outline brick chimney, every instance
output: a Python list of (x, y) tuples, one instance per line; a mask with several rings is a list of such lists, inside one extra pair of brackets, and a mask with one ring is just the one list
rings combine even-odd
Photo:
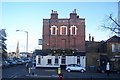
[(57, 11), (53, 11), (52, 9), (51, 18), (52, 19), (58, 19), (58, 15)]
[(75, 10), (71, 13), (70, 14), (70, 19), (76, 19), (77, 17), (76, 9), (73, 9)]

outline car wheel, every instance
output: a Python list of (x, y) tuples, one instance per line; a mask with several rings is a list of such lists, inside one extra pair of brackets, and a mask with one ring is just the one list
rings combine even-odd
[(81, 70), (82, 74), (84, 71), (82, 68)]
[(72, 70), (69, 69), (66, 71), (70, 72)]

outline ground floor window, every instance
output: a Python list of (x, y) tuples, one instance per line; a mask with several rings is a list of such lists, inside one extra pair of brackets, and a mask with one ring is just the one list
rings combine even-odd
[(62, 56), (62, 62), (60, 63), (65, 64), (66, 60), (66, 57), (64, 56)]
[(42, 58), (38, 57), (38, 64), (41, 64), (41, 59)]
[(58, 57), (55, 57), (55, 64), (58, 64)]
[(80, 64), (80, 56), (77, 56), (77, 64)]
[(52, 64), (52, 60), (50, 59), (48, 59), (48, 64)]

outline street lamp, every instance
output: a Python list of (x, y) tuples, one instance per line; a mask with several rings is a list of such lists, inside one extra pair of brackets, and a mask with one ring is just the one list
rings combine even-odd
[(16, 32), (21, 31), (21, 32), (25, 32), (27, 34), (26, 45), (26, 52), (28, 52), (28, 31), (18, 30), (16, 30)]

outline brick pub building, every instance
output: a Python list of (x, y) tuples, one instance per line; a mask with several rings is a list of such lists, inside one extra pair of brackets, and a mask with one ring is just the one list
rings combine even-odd
[[(85, 46), (85, 19), (83, 18), (79, 18), (79, 17), (76, 12), (76, 10), (75, 10), (71, 13), (70, 14), (70, 18), (58, 18), (58, 14), (57, 11), (53, 11), (53, 9), (51, 15), (50, 19), (43, 19), (43, 43), (42, 48), (43, 46), (43, 51), (45, 50), (45, 53), (43, 52), (37, 54), (36, 55), (36, 67), (62, 67), (60, 68), (65, 69), (65, 66), (69, 64), (79, 64), (84, 67), (86, 66)], [(46, 52), (49, 51), (51, 52)]]
[(52, 11), (50, 19), (43, 19), (43, 49), (63, 49), (61, 50), (68, 49), (77, 50), (79, 52), (85, 52), (85, 19), (83, 18), (79, 18), (79, 17), (76, 12), (76, 8), (71, 14), (70, 12), (70, 18), (58, 18), (58, 14), (57, 11), (53, 11), (52, 9)]

